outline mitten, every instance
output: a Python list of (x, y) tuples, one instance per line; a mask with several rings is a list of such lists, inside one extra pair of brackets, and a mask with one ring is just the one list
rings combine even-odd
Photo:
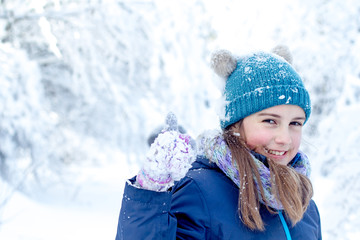
[(191, 167), (192, 162), (195, 160), (195, 151), (194, 142), (189, 135), (179, 133), (178, 130), (176, 116), (172, 113), (168, 113), (166, 121), (166, 125), (163, 131), (158, 136), (150, 147), (143, 165), (136, 178), (137, 184), (141, 186), (144, 189), (156, 191), (166, 191), (173, 186), (175, 181), (178, 181), (185, 176), (187, 172)]

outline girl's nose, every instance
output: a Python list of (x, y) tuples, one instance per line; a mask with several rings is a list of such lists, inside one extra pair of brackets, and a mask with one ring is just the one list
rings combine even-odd
[(289, 129), (284, 127), (285, 128), (279, 128), (277, 133), (275, 137), (275, 142), (278, 144), (284, 145), (288, 145), (291, 144), (292, 141), (291, 136)]

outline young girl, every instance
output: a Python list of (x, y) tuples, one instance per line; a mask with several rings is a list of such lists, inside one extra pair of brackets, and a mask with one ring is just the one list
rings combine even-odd
[[(171, 114), (167, 121), (168, 127), (162, 132), (151, 146), (145, 162), (138, 175), (126, 183), (119, 220), (116, 239), (258, 239), (286, 239), (321, 240), (320, 217), (316, 206), (312, 199), (313, 191), (309, 178), (310, 168), (308, 158), (299, 151), (303, 126), (309, 119), (311, 108), (309, 95), (299, 75), (285, 59), (273, 53), (260, 52), (241, 57), (234, 57), (229, 51), (218, 51), (212, 55), (212, 67), (217, 74), (225, 78), (226, 82), (224, 93), (226, 102), (220, 123), (222, 131), (213, 131), (207, 132), (198, 137), (196, 158), (189, 136), (176, 132), (176, 119)], [(287, 48), (279, 48), (281, 53)]]

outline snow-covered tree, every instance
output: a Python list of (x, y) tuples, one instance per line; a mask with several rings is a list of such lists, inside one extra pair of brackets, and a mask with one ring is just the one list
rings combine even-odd
[[(211, 85), (211, 81), (202, 76), (203, 69), (207, 67), (202, 60), (206, 51), (206, 39), (212, 30), (201, 17), (204, 11), (201, 1), (196, 5), (180, 3), (174, 4), (168, 3), (158, 4), (154, 1), (90, 1), (86, 2), (72, 1), (29, 1), (27, 6), (21, 1), (6, 2), (2, 2), (2, 40), (4, 49), (16, 49), (25, 56), (10, 56), (12, 63), (3, 62), (3, 67), (13, 63), (12, 75), (6, 79), (15, 87), (2, 95), (5, 104), (10, 108), (14, 107), (9, 96), (18, 95), (18, 108), (16, 112), (23, 125), (14, 127), (12, 131), (0, 139), (9, 144), (1, 146), (1, 153), (11, 152), (13, 155), (3, 154), (2, 161), (3, 177), (12, 183), (18, 182), (26, 168), (32, 167), (21, 188), (24, 192), (37, 196), (43, 190), (52, 191), (58, 183), (73, 181), (71, 166), (82, 164), (103, 163), (107, 161), (138, 161), (147, 149), (146, 142), (147, 135), (156, 127), (163, 123), (163, 118), (169, 109), (184, 117), (180, 117), (183, 125), (203, 126), (201, 122), (207, 116), (198, 114), (208, 108), (210, 97), (203, 85)], [(5, 119), (9, 126), (17, 120), (8, 114)], [(127, 155), (126, 159), (116, 159), (121, 151)], [(10, 131), (7, 125), (2, 125), (3, 131)], [(18, 156), (26, 154), (27, 162)], [(187, 89), (200, 89), (196, 93)], [(34, 185), (41, 188), (35, 192)], [(181, 16), (185, 21), (177, 21)], [(20, 114), (25, 110), (28, 114)]]

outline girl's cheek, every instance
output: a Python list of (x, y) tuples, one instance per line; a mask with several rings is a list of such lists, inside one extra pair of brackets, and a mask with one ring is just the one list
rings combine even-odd
[(300, 138), (295, 140), (294, 143), (294, 145), (297, 149), (298, 150), (301, 144), (301, 136)]
[(246, 142), (249, 148), (252, 149), (253, 149), (258, 146), (266, 146), (268, 144), (269, 140), (269, 136), (267, 134), (263, 134), (259, 133), (251, 136), (246, 136), (248, 137)]
[(302, 133), (301, 132), (298, 132), (294, 133), (292, 138), (293, 144), (295, 147), (299, 147), (301, 143), (302, 135)]

